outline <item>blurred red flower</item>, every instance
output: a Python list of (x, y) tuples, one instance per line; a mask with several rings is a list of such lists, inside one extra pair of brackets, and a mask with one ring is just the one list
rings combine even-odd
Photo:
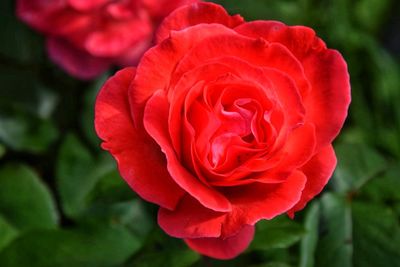
[(323, 189), (331, 176), (336, 164), (336, 157), (331, 143), (338, 134), (345, 120), (350, 100), (350, 86), (346, 63), (339, 52), (327, 48), (324, 42), (308, 27), (290, 26), (274, 21), (245, 22), (240, 16), (229, 16), (221, 6), (209, 3), (200, 3), (179, 8), (165, 19), (157, 34), (158, 44), (145, 53), (137, 67), (124, 69), (108, 80), (98, 95), (95, 112), (95, 124), (98, 135), (105, 142), (101, 145), (117, 159), (120, 174), (136, 192), (145, 199), (159, 205), (158, 222), (162, 229), (171, 236), (184, 239), (191, 248), (205, 255), (221, 259), (233, 258), (245, 250), (253, 238), (255, 223), (262, 219), (270, 219), (285, 213), (292, 217)]
[(177, 7), (189, 3), (198, 2), (198, 0), (50, 0), (17, 0), (17, 13), (18, 17), (32, 27), (46, 35), (46, 44), (49, 55), (53, 61), (71, 75), (81, 79), (91, 79), (101, 74), (112, 65), (128, 66), (135, 65), (140, 57), (151, 45), (154, 31), (164, 17)]

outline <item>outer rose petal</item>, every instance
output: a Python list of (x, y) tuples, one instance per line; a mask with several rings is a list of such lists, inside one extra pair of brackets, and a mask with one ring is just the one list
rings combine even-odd
[(50, 5), (48, 0), (38, 0), (34, 1), (30, 0), (17, 0), (16, 3), (16, 12), (18, 16), (24, 21), (29, 24), (42, 30), (45, 28), (49, 27), (49, 25), (45, 25), (45, 23), (43, 20), (43, 15), (47, 15), (56, 12), (65, 8), (66, 6), (66, 0), (53, 0)]
[[(140, 108), (138, 108), (139, 110), (143, 108), (144, 104), (154, 92), (161, 89), (165, 89), (170, 81), (170, 77), (179, 61), (183, 58), (189, 49), (195, 44), (201, 40), (210, 36), (222, 34), (236, 34), (234, 31), (221, 25), (215, 24), (210, 25), (201, 25), (190, 27), (184, 31), (172, 33), (171, 37), (159, 44), (148, 50), (141, 59), (137, 69), (137, 74), (131, 88), (140, 88), (140, 90), (130, 90), (130, 101)], [(139, 111), (135, 111), (134, 117), (135, 123), (139, 123), (142, 115)]]
[(277, 43), (271, 43), (261, 38), (251, 38), (237, 34), (221, 34), (207, 37), (199, 40), (180, 62), (175, 72), (175, 75), (182, 74), (189, 70), (193, 69), (206, 61), (215, 60), (213, 61), (224, 60), (220, 57), (235, 57), (253, 65), (267, 67), (275, 69), (284, 73), (294, 81), (300, 93), (309, 91), (309, 86), (308, 82), (305, 78), (303, 68), (299, 61), (293, 55), (284, 45)]
[(173, 0), (175, 1), (167, 0), (142, 0), (143, 5), (145, 6), (153, 17), (160, 18), (160, 19), (168, 15), (172, 11), (178, 7), (198, 2), (198, 0)]
[(309, 161), (306, 165), (301, 168), (304, 173), (307, 177), (307, 182), (304, 189), (301, 197), (298, 203), (289, 211), (288, 210), (288, 215), (293, 218), (295, 212), (300, 210), (304, 208), (308, 201), (309, 201), (322, 191), (322, 190), (329, 180), (336, 166), (336, 157), (332, 146), (328, 144), (328, 146), (324, 148)]
[(173, 149), (168, 130), (168, 110), (169, 108), (166, 96), (162, 90), (158, 90), (148, 101), (144, 113), (144, 125), (147, 131), (154, 139), (159, 144), (167, 159), (167, 167), (169, 172), (178, 185), (190, 194), (205, 206), (216, 211), (231, 211), (231, 206), (228, 200), (216, 190), (204, 184), (189, 172), (178, 160), (175, 152)]
[(135, 128), (131, 118), (128, 100), (128, 88), (135, 75), (135, 68), (126, 68), (108, 80), (101, 90), (96, 100), (95, 115), (95, 126), (97, 134), (104, 142), (102, 146), (104, 149), (109, 150), (118, 163), (119, 170), (121, 175), (132, 188), (136, 192), (143, 198), (168, 209), (174, 209), (180, 198), (184, 195), (184, 191), (172, 180), (167, 170), (164, 156), (160, 151), (157, 145), (148, 135), (143, 129)]
[(69, 4), (74, 8), (80, 11), (88, 11), (92, 9), (101, 7), (103, 5), (108, 2), (110, 2), (110, 0), (68, 0)]
[(308, 76), (313, 88), (308, 96), (304, 100), (304, 105), (307, 111), (306, 119), (314, 123), (316, 129), (318, 148), (329, 145), (339, 133), (347, 116), (348, 108), (351, 100), (349, 76), (346, 63), (338, 51), (332, 50), (327, 50), (320, 54), (311, 56), (303, 61), (306, 74)]
[(69, 44), (66, 40), (62, 39), (52, 38), (48, 38), (46, 44), (48, 53), (53, 62), (54, 62), (61, 67), (68, 73), (71, 75), (84, 80), (88, 80), (93, 78), (103, 73), (110, 67), (111, 63), (108, 59), (102, 58), (94, 57), (82, 50), (79, 50), (73, 46)]
[(243, 23), (244, 21), (240, 15), (230, 16), (222, 6), (211, 3), (203, 3), (201, 2), (196, 4), (184, 6), (177, 9), (173, 12), (166, 18), (160, 26), (157, 32), (156, 37), (156, 42), (159, 43), (170, 35), (170, 32), (173, 31), (183, 30), (191, 26), (205, 23), (209, 24), (212, 23), (216, 23), (225, 26), (229, 28), (233, 28)]
[[(84, 45), (88, 52), (96, 56), (103, 57), (113, 57), (118, 56), (126, 51), (131, 47), (143, 40), (151, 39), (152, 30), (152, 26), (148, 20), (140, 19), (133, 19), (129, 21), (123, 21), (119, 23), (114, 23), (106, 26), (88, 35)], [(131, 34), (133, 29), (135, 30), (135, 34)]]
[(158, 224), (165, 232), (172, 236), (179, 238), (191, 238), (214, 237), (220, 237), (222, 225), (228, 213), (216, 212), (207, 208), (202, 205), (195, 199), (189, 195), (185, 195), (181, 200), (174, 211), (172, 211), (162, 208), (159, 209), (158, 216)]
[(92, 26), (92, 18), (89, 14), (79, 13), (68, 7), (65, 0), (55, 0), (50, 2), (45, 0), (17, 0), (17, 14), (19, 18), (31, 26), (44, 33), (59, 36), (65, 36), (69, 34), (84, 31)]
[(222, 229), (222, 236), (228, 236), (238, 231), (238, 227), (245, 224), (252, 225), (262, 219), (271, 219), (285, 212), (291, 208), (299, 201), (306, 182), (306, 177), (301, 171), (294, 171), (287, 179), (285, 182), (278, 184), (267, 184), (255, 183), (226, 189), (224, 194), (228, 195), (231, 202), (234, 208), (233, 211), (225, 222)]
[(244, 225), (253, 225), (261, 219), (271, 219), (289, 210), (300, 200), (301, 194), (306, 182), (306, 177), (301, 171), (295, 171), (288, 177), (286, 181), (279, 184), (265, 184), (257, 183), (224, 189), (225, 193), (232, 202), (232, 211), (224, 213), (220, 212), (216, 212), (206, 208), (192, 198), (188, 197), (184, 197), (178, 205), (175, 210), (172, 211), (161, 208), (158, 215), (158, 222), (161, 228), (167, 233), (172, 236), (182, 238), (217, 237), (226, 238), (237, 234)]
[(207, 256), (215, 258), (224, 260), (233, 258), (237, 256), (245, 250), (253, 239), (255, 230), (253, 226), (246, 225), (234, 236), (229, 237), (225, 239), (219, 238), (209, 238), (189, 239), (185, 239), (186, 244), (191, 248), (196, 251)]
[(275, 21), (250, 21), (235, 28), (235, 31), (246, 36), (254, 38), (264, 38), (270, 42), (277, 42), (286, 46), (300, 61), (305, 57), (312, 53), (317, 53), (320, 51), (327, 49), (325, 44), (321, 39), (317, 37), (315, 32), (313, 29), (303, 26), (288, 26), (281, 22)]

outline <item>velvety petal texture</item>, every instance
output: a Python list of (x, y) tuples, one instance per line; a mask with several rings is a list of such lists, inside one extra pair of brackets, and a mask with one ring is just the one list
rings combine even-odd
[(186, 4), (198, 2), (200, 0), (169, 0), (160, 5), (160, 1), (146, 0), (55, 0), (51, 1), (43, 0), (16, 0), (16, 6), (17, 14), (20, 19), (46, 36), (48, 52), (52, 61), (71, 75), (82, 80), (90, 80), (100, 75), (113, 65), (128, 66), (136, 65), (146, 49), (150, 47), (153, 41), (154, 34), (162, 19), (175, 9)]
[[(96, 122), (95, 127), (99, 136), (103, 141), (102, 147), (113, 155), (118, 164), (119, 170), (122, 176), (126, 181), (139, 195), (145, 199), (168, 209), (174, 209), (180, 198), (184, 195), (184, 191), (173, 182), (166, 168), (164, 156), (160, 154), (157, 146), (154, 142), (144, 130), (133, 125), (130, 113), (130, 108), (127, 96), (129, 86), (135, 76), (135, 68), (126, 68), (116, 74), (106, 82), (97, 98), (95, 112)], [(166, 195), (165, 190), (171, 193)]]
[(195, 250), (204, 255), (218, 259), (224, 260), (231, 259), (239, 255), (242, 251), (246, 249), (252, 240), (254, 235), (254, 227), (250, 226), (244, 226), (236, 235), (224, 239), (220, 238), (207, 238), (189, 239), (185, 239), (186, 244), (191, 248)]
[[(300, 26), (290, 26), (274, 21), (245, 22), (240, 16), (230, 16), (221, 6), (211, 3), (197, 3), (179, 8), (164, 20), (157, 33), (157, 44), (146, 52), (139, 62), (137, 69), (129, 68), (119, 72), (103, 86), (97, 99), (95, 121), (97, 133), (103, 141), (103, 147), (115, 157), (122, 176), (132, 188), (145, 199), (159, 205), (158, 224), (169, 235), (183, 239), (189, 247), (204, 255), (220, 259), (231, 259), (243, 252), (252, 240), (256, 223), (261, 220), (269, 220), (286, 213), (291, 217), (322, 191), (336, 167), (336, 157), (331, 143), (338, 134), (345, 120), (350, 102), (350, 85), (346, 64), (339, 52), (327, 48), (311, 28)], [(151, 6), (156, 2), (148, 0), (146, 5)]]

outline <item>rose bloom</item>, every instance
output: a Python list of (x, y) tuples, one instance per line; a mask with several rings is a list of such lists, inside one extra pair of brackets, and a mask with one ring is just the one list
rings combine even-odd
[(157, 44), (145, 53), (136, 69), (132, 67), (120, 71), (107, 81), (98, 95), (95, 110), (95, 127), (100, 138), (104, 141), (102, 147), (113, 155), (123, 178), (141, 197), (160, 206), (158, 220), (160, 227), (171, 236), (184, 239), (188, 246), (202, 254), (219, 259), (233, 258), (245, 250), (253, 238), (255, 223), (263, 219), (268, 220), (285, 213), (292, 217), (323, 189), (334, 171), (336, 159), (331, 143), (338, 134), (344, 122), (350, 101), (349, 77), (346, 64), (339, 52), (327, 48), (311, 28), (300, 26), (288, 26), (278, 21), (262, 21), (246, 22), (239, 16), (229, 16), (221, 6), (210, 3), (199, 3), (179, 8), (165, 19), (157, 34)]
[(53, 61), (71, 75), (81, 79), (92, 79), (101, 74), (114, 64), (122, 66), (135, 65), (144, 52), (151, 46), (154, 31), (164, 17), (177, 7), (190, 3), (196, 2), (199, 0), (55, 0), (51, 1), (45, 0), (17, 0), (17, 14), (19, 18), (32, 27), (46, 35), (46, 43), (48, 54)]

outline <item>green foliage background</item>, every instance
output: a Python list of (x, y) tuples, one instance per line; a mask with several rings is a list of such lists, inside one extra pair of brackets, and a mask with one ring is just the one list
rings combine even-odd
[(63, 266), (86, 267), (171, 266), (176, 267), (227, 266), (274, 267), (400, 267), (400, 14), (400, 2), (396, 0), (219, 0), (231, 13), (241, 13), (247, 20), (260, 19), (280, 20), (290, 25), (300, 24), (310, 26), (327, 42), (328, 46), (340, 50), (348, 62), (351, 78), (353, 99), (348, 120), (341, 135), (335, 143), (339, 163), (333, 178), (323, 193), (309, 204), (293, 221), (284, 216), (258, 223), (255, 240), (244, 254), (232, 261), (219, 261), (202, 257), (186, 248), (182, 241), (167, 236), (158, 227), (156, 221), (156, 207), (139, 199), (120, 178), (113, 161), (108, 154), (100, 150), (93, 128), (93, 105), (96, 93), (108, 75), (90, 83), (78, 81), (68, 76), (49, 61), (44, 50), (44, 39), (17, 20), (14, 15), (14, 0), (1, 0), (0, 6), (0, 267), (47, 267)]

